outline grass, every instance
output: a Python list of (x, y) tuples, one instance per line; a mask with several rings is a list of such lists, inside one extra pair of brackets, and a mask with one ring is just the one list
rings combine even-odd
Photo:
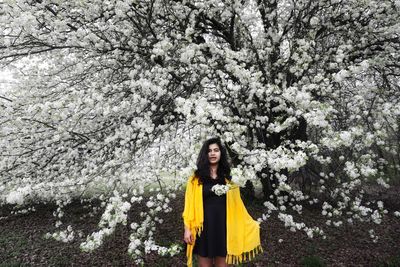
[(20, 257), (24, 250), (28, 249), (28, 240), (22, 235), (15, 232), (9, 231), (11, 232), (6, 232), (1, 234), (0, 237), (0, 247), (12, 247), (12, 250), (9, 250), (7, 254), (7, 258), (9, 258), (4, 261), (0, 261), (0, 267), (28, 266), (25, 263), (24, 265), (21, 258), (20, 260)]
[(10, 251), (8, 255), (10, 257), (16, 257), (20, 255), (20, 253), (28, 247), (28, 239), (27, 241), (23, 234), (10, 231), (11, 232), (6, 232), (1, 234), (0, 237), (0, 247), (7, 247), (11, 245), (14, 249)]
[(317, 255), (317, 249), (318, 249), (315, 243), (311, 243), (306, 246), (306, 250), (307, 256), (304, 256), (300, 261), (300, 265), (304, 267), (322, 267), (326, 266), (325, 262), (323, 260), (320, 256)]
[[(367, 222), (341, 228), (327, 227), (320, 215), (320, 210), (304, 209), (300, 219), (292, 212), (297, 222), (303, 221), (310, 227), (316, 225), (322, 226), (327, 236), (325, 240), (316, 237), (310, 241), (302, 231), (290, 232), (274, 215), (262, 223), (261, 239), (264, 253), (256, 257), (254, 261), (235, 266), (251, 267), (262, 266), (332, 266), (343, 265), (376, 266), (387, 267), (400, 266), (400, 243), (400, 232), (398, 228), (399, 219), (392, 216), (390, 211), (380, 226)], [(142, 219), (138, 214), (145, 207), (133, 205), (127, 226), (119, 225), (115, 233), (105, 239), (104, 244), (97, 250), (90, 254), (84, 253), (79, 250), (79, 244), (85, 239), (86, 235), (97, 229), (97, 224), (101, 214), (81, 220), (78, 218), (88, 210), (83, 209), (79, 203), (72, 203), (65, 208), (64, 227), (71, 223), (74, 229), (83, 231), (85, 235), (67, 244), (51, 240), (44, 240), (43, 235), (47, 232), (53, 232), (55, 219), (52, 214), (55, 207), (50, 205), (43, 205), (34, 212), (27, 214), (11, 215), (1, 221), (0, 242), (0, 267), (8, 266), (135, 266), (132, 260), (127, 254), (130, 233), (129, 224), (134, 221), (140, 223)], [(183, 193), (178, 195), (176, 199), (171, 200), (171, 205), (174, 209), (171, 213), (159, 214), (164, 221), (153, 234), (157, 244), (166, 246), (175, 243), (182, 243), (183, 226), (181, 216), (183, 205)], [(162, 257), (155, 254), (145, 255), (145, 266), (161, 267), (166, 266), (184, 266), (186, 261), (184, 250), (174, 258)], [(257, 199), (253, 201), (245, 201), (248, 211), (255, 219), (261, 216), (265, 209), (262, 201)], [(369, 228), (374, 228), (379, 238), (379, 243), (373, 243), (368, 233)], [(194, 266), (197, 266), (196, 257), (194, 257)]]
[(311, 256), (306, 256), (300, 261), (300, 265), (304, 267), (322, 267), (326, 266), (326, 265), (320, 257), (315, 255), (309, 255)]
[(378, 265), (378, 267), (396, 267), (400, 266), (400, 254), (396, 255), (398, 256), (392, 256), (385, 260), (381, 261)]
[(4, 262), (0, 263), (0, 267), (17, 267), (26, 266), (28, 265), (23, 265), (19, 262), (13, 261), (6, 261), (8, 262)]

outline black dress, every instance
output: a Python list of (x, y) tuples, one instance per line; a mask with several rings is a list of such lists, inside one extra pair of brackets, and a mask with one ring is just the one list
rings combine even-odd
[(223, 178), (213, 179), (209, 177), (204, 179), (203, 186), (203, 204), (204, 216), (203, 229), (200, 235), (196, 237), (195, 245), (192, 253), (205, 257), (213, 258), (218, 256), (225, 257), (227, 253), (226, 242), (226, 195), (224, 194), (220, 196), (216, 195), (210, 188), (216, 184), (225, 184), (225, 180)]

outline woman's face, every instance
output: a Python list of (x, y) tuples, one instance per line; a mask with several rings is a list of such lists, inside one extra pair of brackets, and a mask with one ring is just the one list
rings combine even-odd
[(216, 144), (210, 144), (209, 146), (208, 153), (208, 157), (210, 164), (210, 165), (217, 164), (220, 160), (221, 154), (219, 146)]

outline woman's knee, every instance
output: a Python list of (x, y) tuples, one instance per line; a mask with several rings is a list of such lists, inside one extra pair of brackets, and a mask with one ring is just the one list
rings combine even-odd
[(198, 263), (199, 267), (212, 267), (213, 263), (213, 260), (210, 258), (198, 256)]
[(224, 257), (216, 257), (215, 260), (215, 267), (228, 267), (228, 264), (226, 262), (226, 258)]

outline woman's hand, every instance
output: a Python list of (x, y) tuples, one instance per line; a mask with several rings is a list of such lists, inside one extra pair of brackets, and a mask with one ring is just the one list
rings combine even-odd
[(184, 241), (188, 244), (192, 245), (193, 241), (193, 237), (191, 231), (187, 228), (185, 228), (184, 235)]

